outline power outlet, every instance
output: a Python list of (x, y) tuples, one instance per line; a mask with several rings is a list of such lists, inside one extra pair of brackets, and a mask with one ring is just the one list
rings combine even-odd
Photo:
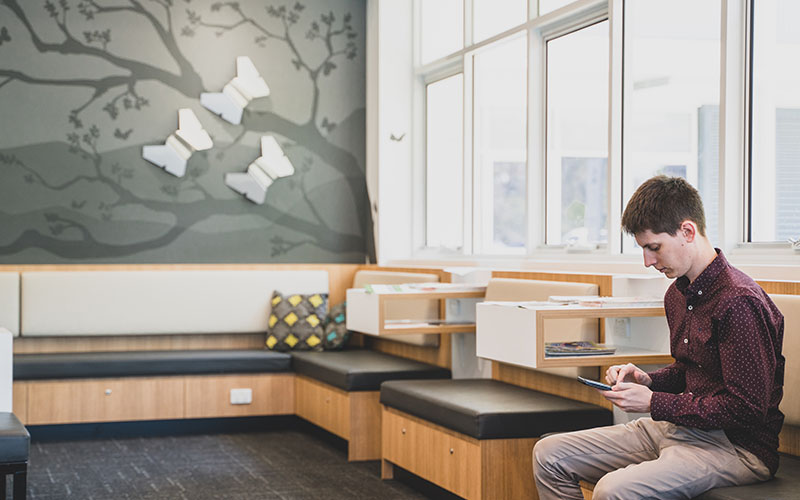
[(252, 404), (252, 388), (235, 388), (230, 390), (230, 403), (233, 405)]
[(630, 318), (615, 318), (613, 326), (614, 334), (614, 338), (619, 338), (630, 339), (631, 335)]

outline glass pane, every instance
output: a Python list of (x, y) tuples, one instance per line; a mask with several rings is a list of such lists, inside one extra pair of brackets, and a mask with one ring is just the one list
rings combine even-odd
[(800, 3), (795, 0), (761, 0), (754, 5), (752, 117), (751, 210), (751, 230), (750, 241), (757, 242), (785, 241), (800, 236), (800, 92), (800, 67), (790, 62), (800, 60), (800, 31), (796, 28), (800, 18)]
[(463, 77), (461, 73), (427, 85), (426, 134), (426, 246), (456, 249), (463, 247)]
[(478, 220), (476, 253), (523, 253), (525, 248), (526, 222), (526, 108), (527, 38), (523, 35), (496, 44), (474, 55), (474, 159), (476, 170), (476, 216)]
[(458, 51), (463, 48), (463, 27), (464, 21), (463, 0), (421, 0), (421, 63), (424, 64)]
[(608, 239), (608, 93), (609, 71), (609, 22), (604, 21), (547, 42), (547, 147), (546, 151), (547, 173), (547, 207), (546, 244), (584, 245), (606, 243)]
[[(625, 2), (625, 32), (623, 154), (623, 207), (640, 183), (657, 174), (683, 177), (698, 189), (703, 200), (707, 224), (706, 233), (713, 244), (717, 245), (719, 164), (718, 147), (719, 133), (720, 41), (721, 7), (719, 0), (696, 1), (692, 0), (637, 0)], [(624, 251), (633, 251), (636, 247), (632, 237), (625, 240)]]
[(577, 0), (539, 0), (539, 16), (543, 15), (560, 8)]
[(491, 37), (508, 29), (521, 24), (525, 22), (527, 17), (527, 6), (528, 0), (474, 0), (473, 5), (473, 32), (474, 42), (478, 42)]

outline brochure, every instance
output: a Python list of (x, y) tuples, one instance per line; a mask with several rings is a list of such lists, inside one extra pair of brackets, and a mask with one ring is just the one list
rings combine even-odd
[(550, 342), (545, 344), (545, 356), (569, 356), (592, 355), (609, 355), (615, 353), (615, 348), (607, 345), (588, 341), (577, 341), (573, 342)]

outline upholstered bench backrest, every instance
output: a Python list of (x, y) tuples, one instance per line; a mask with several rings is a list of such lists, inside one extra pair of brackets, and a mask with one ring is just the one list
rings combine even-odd
[(786, 360), (783, 397), (780, 407), (785, 416), (785, 425), (800, 426), (800, 393), (797, 389), (800, 384), (800, 295), (783, 295), (771, 294), (770, 296), (784, 316), (784, 328), (783, 353)]
[(12, 372), (13, 360), (13, 350), (12, 335), (10, 331), (4, 328), (0, 327), (0, 412), (12, 412), (12, 392), (13, 376)]
[(297, 271), (157, 270), (153, 271), (93, 271), (23, 272), (21, 286), (21, 331), (23, 336), (37, 336), (214, 333), (254, 333), (266, 331), (272, 292), (277, 290), (283, 293), (328, 293), (329, 277), (326, 271)]
[[(432, 282), (439, 282), (439, 276), (435, 274), (394, 272), (373, 270), (361, 270), (356, 272), (353, 282), (353, 288), (362, 288), (368, 284), (394, 284)], [(385, 318), (390, 320), (395, 319), (424, 319), (439, 318), (439, 302), (435, 300), (411, 301), (404, 300), (387, 305)], [(435, 334), (406, 334), (402, 335), (389, 335), (381, 337), (387, 339), (420, 346), (439, 346), (439, 337)]]
[(0, 328), (5, 328), (11, 332), (15, 336), (19, 335), (19, 317), (20, 313), (19, 306), (20, 281), (19, 274), (15, 272), (0, 272)]
[[(598, 286), (594, 284), (535, 280), (500, 278), (494, 278), (489, 281), (486, 292), (486, 301), (546, 301), (551, 296), (567, 296), (598, 295)], [(547, 321), (548, 334), (547, 341), (575, 341), (579, 340), (598, 341), (598, 324), (597, 320), (566, 319)], [(575, 368), (557, 368), (539, 369), (542, 371), (568, 377), (574, 377), (578, 375), (589, 377), (596, 377), (598, 371), (597, 367), (577, 367)]]

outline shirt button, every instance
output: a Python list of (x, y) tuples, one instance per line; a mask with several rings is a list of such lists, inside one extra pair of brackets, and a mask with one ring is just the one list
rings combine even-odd
[(702, 290), (699, 290), (698, 293), (698, 295), (702, 295), (703, 294)]
[(688, 311), (689, 310), (691, 311), (693, 308), (692, 304), (691, 306), (690, 304), (688, 307)]
[(685, 338), (684, 341), (685, 345), (686, 344), (689, 342), (688, 338)]

